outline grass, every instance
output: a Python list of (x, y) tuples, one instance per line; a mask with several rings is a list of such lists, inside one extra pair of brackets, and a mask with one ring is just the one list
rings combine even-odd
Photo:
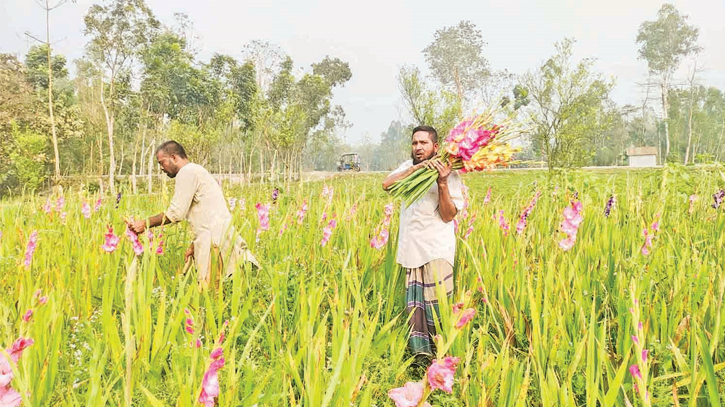
[[(187, 226), (164, 227), (165, 254), (135, 256), (123, 233), (123, 216), (148, 216), (163, 210), (173, 190), (162, 190), (152, 197), (124, 195), (116, 209), (115, 198), (104, 198), (102, 208), (86, 220), (81, 213), (81, 201), (95, 202), (96, 197), (80, 191), (66, 191), (65, 221), (41, 210), (47, 199), (32, 195), (0, 206), (0, 343), (6, 349), (18, 336), (30, 337), (36, 342), (23, 354), (11, 385), (33, 406), (195, 406), (214, 345), (229, 320), (223, 348), (226, 365), (220, 372), (220, 406), (393, 406), (387, 391), (422, 378), (426, 366), (418, 366), (406, 349), (407, 327), (404, 312), (404, 276), (395, 262), (397, 212), (393, 220), (388, 247), (378, 252), (369, 245), (390, 199), (380, 188), (381, 174), (338, 177), (325, 183), (335, 190), (331, 203), (320, 197), (323, 182), (284, 185), (270, 212), (271, 228), (256, 239), (257, 219), (253, 204), (271, 202), (271, 187), (225, 188), (226, 196), (246, 199), (233, 210), (235, 225), (264, 266), (261, 270), (245, 268), (212, 291), (199, 292), (194, 269), (182, 276), (183, 253), (191, 238)], [(725, 392), (725, 347), (722, 342), (725, 242), (725, 214), (711, 207), (711, 195), (724, 186), (723, 168), (693, 169), (670, 167), (657, 170), (629, 172), (501, 172), (465, 175), (464, 180), (470, 189), (469, 217), (461, 220), (455, 269), (455, 299), (465, 298), (477, 311), (475, 319), (456, 335), (447, 354), (461, 358), (452, 395), (436, 390), (428, 401), (435, 406), (603, 405), (692, 406), (719, 405)], [(584, 220), (572, 250), (564, 252), (557, 245), (565, 236), (557, 231), (564, 209), (576, 193), (584, 206)], [(542, 194), (521, 236), (514, 231), (518, 217), (537, 190)], [(122, 241), (112, 255), (100, 250), (107, 224), (112, 225)], [(642, 256), (643, 231), (658, 218), (660, 223), (650, 256)], [(22, 267), (27, 238), (36, 229), (40, 236), (30, 269)], [(327, 246), (321, 247), (324, 214), (337, 216), (338, 223)], [(449, 303), (441, 306), (442, 332), (448, 333), (455, 322)], [(618, 202), (610, 217), (603, 216), (604, 204), (615, 193)], [(310, 206), (302, 226), (296, 223), (297, 212), (305, 199)], [(506, 235), (494, 218), (502, 211), (512, 230)], [(186, 308), (194, 319), (195, 334), (185, 332)], [(50, 300), (41, 306), (34, 294), (39, 288)], [(464, 240), (469, 219), (475, 214), (474, 231)], [(643, 378), (637, 380), (629, 371), (636, 364)], [(29, 323), (21, 318), (29, 308), (35, 311)], [(492, 191), (492, 201), (483, 205), (488, 186)], [(688, 196), (698, 195), (690, 214)]]

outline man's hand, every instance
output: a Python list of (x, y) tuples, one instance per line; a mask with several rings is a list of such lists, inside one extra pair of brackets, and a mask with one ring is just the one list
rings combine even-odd
[(142, 220), (132, 221), (126, 220), (126, 225), (127, 223), (128, 228), (137, 234), (140, 234), (144, 232), (146, 228), (146, 220)]
[(184, 258), (185, 259), (185, 263), (189, 261), (190, 258), (194, 258), (194, 246), (193, 242), (187, 250), (186, 250)]
[(449, 162), (445, 164), (438, 159), (427, 162), (426, 167), (432, 169), (437, 170), (439, 175), (438, 174), (437, 184), (447, 184), (448, 178), (452, 171), (452, 166)]

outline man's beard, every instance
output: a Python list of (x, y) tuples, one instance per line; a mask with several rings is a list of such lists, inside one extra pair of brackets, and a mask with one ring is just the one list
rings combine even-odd
[(430, 159), (434, 157), (436, 153), (434, 151), (429, 154), (429, 156), (421, 158), (420, 160), (416, 158), (415, 153), (413, 150), (411, 153), (411, 158), (413, 162), (413, 165), (416, 165), (426, 160)]

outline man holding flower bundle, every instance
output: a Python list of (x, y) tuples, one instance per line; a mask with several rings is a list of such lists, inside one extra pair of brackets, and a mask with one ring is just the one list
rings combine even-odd
[(443, 162), (436, 157), (439, 149), (438, 134), (432, 126), (418, 126), (413, 130), (411, 160), (406, 161), (383, 181), (383, 189), (387, 191), (397, 182), (403, 180), (422, 168), (437, 171), (437, 179), (423, 196), (406, 207), (405, 202), (401, 208), (397, 257), (397, 261), (406, 271), (406, 311), (412, 314), (410, 319), (411, 329), (409, 345), (413, 353), (434, 355), (433, 337), (436, 333), (435, 328), (434, 315), (439, 315), (438, 302), (438, 289), (450, 296), (453, 290), (453, 270), (456, 242), (453, 219), (464, 204), (460, 177), (449, 162)]

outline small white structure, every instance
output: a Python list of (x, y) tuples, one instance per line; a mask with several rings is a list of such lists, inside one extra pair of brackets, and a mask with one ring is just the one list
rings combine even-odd
[(629, 160), (629, 167), (653, 167), (657, 166), (657, 161), (658, 149), (655, 147), (634, 147), (628, 149), (627, 153)]

